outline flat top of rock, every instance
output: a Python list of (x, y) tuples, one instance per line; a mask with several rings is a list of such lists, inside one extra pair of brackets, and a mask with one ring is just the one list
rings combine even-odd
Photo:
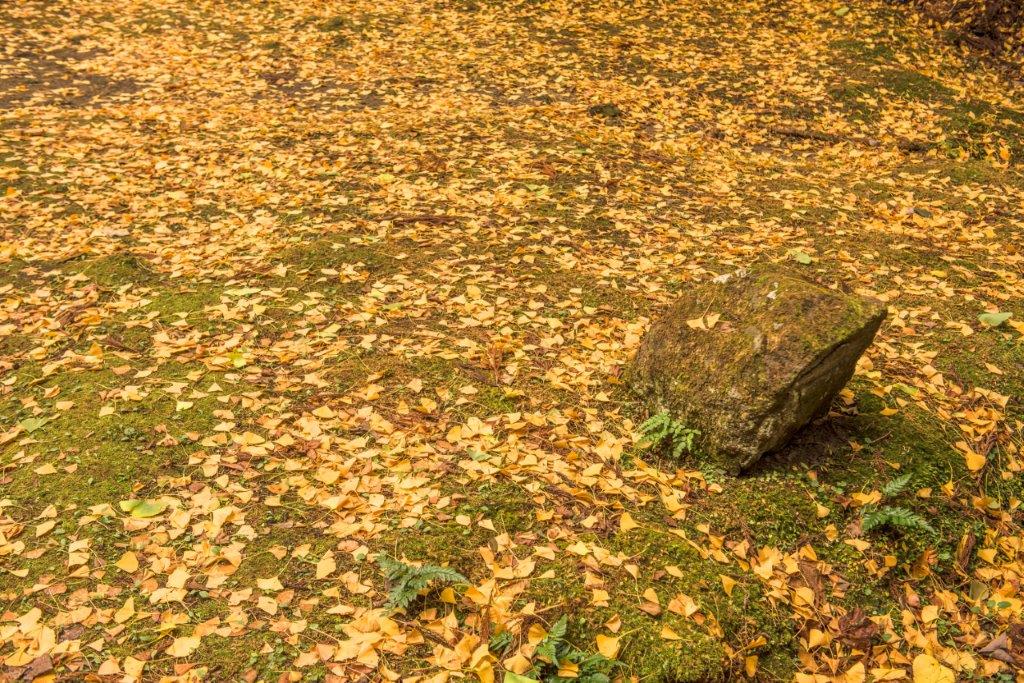
[[(796, 363), (803, 365), (809, 355), (827, 354), (831, 347), (863, 327), (866, 321), (884, 314), (884, 306), (879, 302), (822, 287), (775, 267), (762, 267), (752, 271), (724, 276), (696, 287), (672, 306), (655, 325), (666, 330), (659, 342), (676, 344), (679, 352), (676, 356), (690, 358), (697, 366), (706, 361), (714, 361), (716, 373), (730, 372), (738, 382), (743, 382), (754, 358), (764, 357), (770, 361), (764, 370), (774, 375), (790, 372)], [(712, 344), (715, 349), (715, 358), (709, 358), (706, 352)]]

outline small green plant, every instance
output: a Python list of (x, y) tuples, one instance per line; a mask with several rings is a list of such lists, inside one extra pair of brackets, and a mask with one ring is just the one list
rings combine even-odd
[(417, 567), (397, 560), (382, 553), (376, 559), (390, 586), (386, 607), (393, 609), (405, 608), (414, 601), (421, 591), (436, 583), (447, 584), (466, 584), (468, 579), (452, 568), (426, 564)]
[(912, 475), (908, 473), (894, 479), (885, 484), (881, 490), (882, 496), (887, 499), (895, 497), (904, 491), (910, 483)]
[(641, 424), (639, 429), (644, 439), (654, 447), (663, 445), (668, 447), (673, 457), (678, 458), (685, 452), (693, 452), (695, 438), (700, 435), (700, 431), (686, 427), (683, 423), (673, 419), (668, 412), (661, 412), (651, 417)]
[[(538, 644), (534, 656), (535, 661), (532, 669), (523, 674), (506, 673), (505, 683), (524, 683), (532, 681), (542, 681), (546, 683), (610, 683), (612, 670), (621, 664), (598, 653), (587, 653), (578, 649), (566, 640), (567, 618), (563, 615), (551, 628), (543, 640)], [(566, 663), (575, 665), (576, 675), (572, 678), (559, 676), (558, 672), (566, 667)], [(495, 644), (492, 640), (492, 649)]]
[(506, 630), (493, 635), (489, 641), (489, 651), (498, 655), (504, 655), (512, 645), (513, 641), (513, 637), (511, 632)]
[[(870, 505), (865, 507), (862, 514), (861, 529), (865, 533), (877, 528), (884, 527), (912, 531), (924, 531), (930, 533), (935, 533), (934, 528), (920, 515), (904, 507), (888, 505)], [(911, 481), (911, 474), (905, 474), (890, 481), (882, 487), (881, 492), (883, 500), (894, 498), (904, 491), (909, 485)]]
[(873, 506), (865, 510), (862, 518), (861, 529), (866, 533), (873, 529), (886, 526), (906, 530), (916, 530), (931, 533), (936, 532), (922, 516), (906, 508), (897, 506), (885, 506), (877, 507)]

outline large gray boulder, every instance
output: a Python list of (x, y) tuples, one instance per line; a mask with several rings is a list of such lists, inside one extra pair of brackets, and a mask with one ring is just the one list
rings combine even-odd
[(736, 474), (767, 453), (779, 448), (808, 422), (827, 413), (831, 402), (853, 374), (857, 360), (872, 341), (886, 314), (884, 306), (879, 302), (821, 287), (770, 265), (721, 277), (687, 291), (648, 331), (626, 376), (632, 388), (647, 402), (652, 413), (667, 411), (673, 418), (701, 431), (699, 453)]

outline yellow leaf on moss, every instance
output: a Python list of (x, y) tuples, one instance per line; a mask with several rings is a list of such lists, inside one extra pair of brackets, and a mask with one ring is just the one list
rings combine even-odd
[(166, 653), (171, 656), (180, 658), (189, 656), (198, 648), (201, 638), (190, 635), (189, 637), (179, 637), (174, 639), (170, 646), (166, 649)]
[(913, 683), (955, 683), (955, 677), (953, 671), (939, 663), (933, 656), (923, 653), (916, 656), (912, 663), (913, 679)]
[(134, 597), (129, 597), (125, 602), (123, 606), (114, 613), (114, 620), (116, 624), (121, 624), (129, 620), (135, 614)]
[(615, 659), (619, 651), (619, 638), (598, 634), (596, 638), (597, 647), (600, 654), (609, 659)]
[(982, 455), (970, 449), (965, 455), (966, 466), (970, 471), (975, 472), (981, 470), (987, 463), (987, 459)]
[(327, 577), (336, 570), (336, 562), (332, 551), (328, 551), (316, 564), (316, 578), (321, 579)]
[(640, 526), (628, 512), (624, 512), (620, 518), (620, 532), (627, 532), (633, 529), (639, 528)]
[(744, 662), (744, 671), (749, 678), (754, 678), (758, 668), (759, 657), (756, 655), (750, 655), (745, 657)]
[(139, 569), (139, 562), (135, 553), (129, 551), (124, 553), (121, 557), (115, 564), (116, 567), (128, 573), (133, 573)]
[(666, 624), (667, 625), (663, 625), (660, 633), (660, 637), (665, 640), (669, 640), (672, 641), (677, 640), (681, 640), (681, 636), (680, 636)]

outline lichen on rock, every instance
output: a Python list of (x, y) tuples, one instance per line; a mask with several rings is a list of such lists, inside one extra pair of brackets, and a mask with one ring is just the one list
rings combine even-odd
[(628, 372), (628, 382), (654, 412), (668, 411), (673, 418), (701, 431), (701, 453), (732, 473), (737, 473), (779, 447), (810, 421), (826, 414), (834, 397), (851, 378), (858, 359), (872, 341), (886, 314), (882, 303), (813, 284), (778, 267), (766, 266), (723, 276), (691, 289), (650, 327)]

